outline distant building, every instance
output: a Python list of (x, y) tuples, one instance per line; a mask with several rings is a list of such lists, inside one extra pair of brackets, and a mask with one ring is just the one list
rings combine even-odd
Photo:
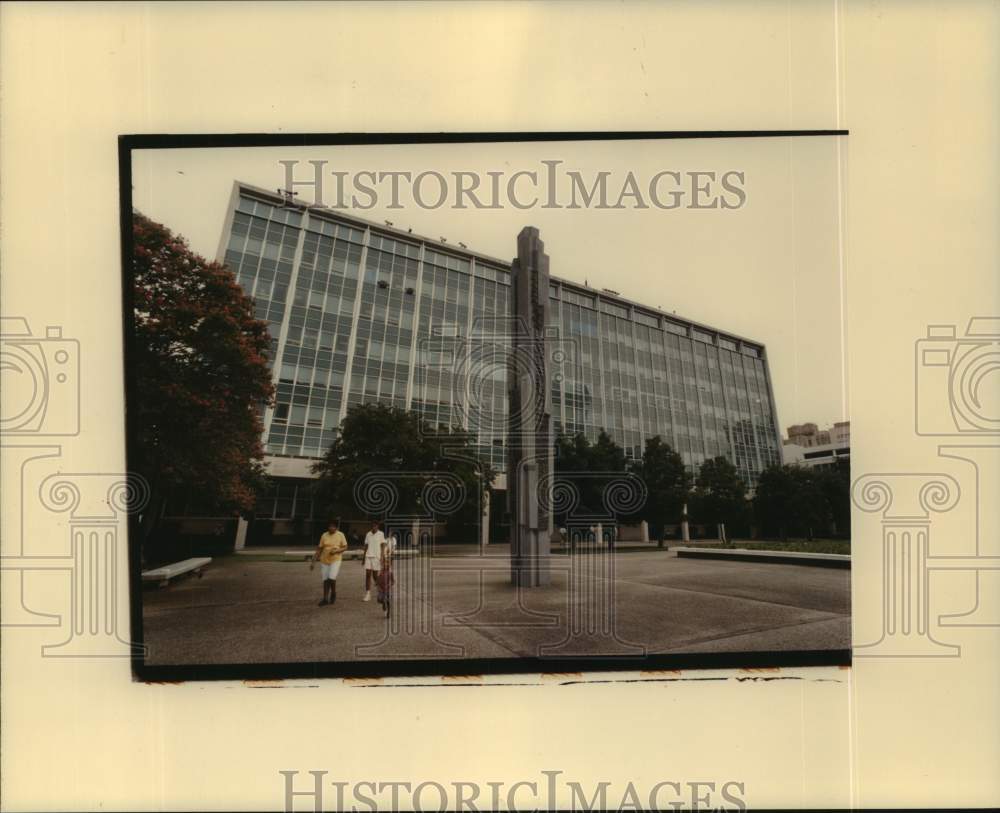
[(850, 445), (850, 421), (835, 422), (830, 430), (830, 442), (835, 445)]
[(829, 429), (820, 430), (816, 424), (810, 423), (790, 426), (787, 430), (788, 437), (783, 440), (782, 453), (783, 463), (789, 464), (819, 467), (835, 464), (839, 459), (850, 459), (850, 421), (835, 422)]

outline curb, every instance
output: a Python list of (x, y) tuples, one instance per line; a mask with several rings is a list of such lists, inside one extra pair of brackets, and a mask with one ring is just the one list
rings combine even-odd
[(851, 568), (851, 555), (799, 552), (738, 549), (724, 549), (676, 547), (671, 549), (678, 557), (760, 562), (764, 563), (787, 564), (839, 568), (846, 569)]

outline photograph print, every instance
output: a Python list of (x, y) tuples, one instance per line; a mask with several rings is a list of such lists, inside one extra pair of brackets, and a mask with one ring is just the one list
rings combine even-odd
[(850, 456), (840, 183), (846, 133), (794, 133), (443, 135), (121, 138), (128, 465), (149, 498), (132, 517), (129, 534), (135, 675), (140, 679), (485, 674), (850, 664)]

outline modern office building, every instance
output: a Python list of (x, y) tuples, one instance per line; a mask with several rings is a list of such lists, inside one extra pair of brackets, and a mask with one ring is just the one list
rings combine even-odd
[[(276, 405), (264, 413), (266, 461), (278, 487), (258, 508), (257, 517), (287, 523), (310, 518), (313, 510), (307, 487), (312, 463), (332, 441), (349, 406), (376, 401), (419, 412), (431, 424), (461, 424), (478, 436), (479, 453), (502, 473), (505, 461), (503, 416), (507, 407), (504, 365), (493, 365), (485, 374), (473, 364), (433, 363), (431, 348), (443, 336), (475, 346), (499, 340), (490, 335), (509, 313), (509, 263), (458, 246), (359, 218), (350, 213), (291, 204), (279, 195), (236, 182), (218, 254), (255, 302), (257, 316), (270, 322)], [(583, 433), (593, 441), (602, 428), (633, 458), (641, 456), (644, 440), (660, 434), (694, 471), (704, 459), (725, 454), (752, 488), (763, 467), (780, 462), (781, 443), (764, 345), (575, 282), (551, 277), (550, 318), (570, 356), (553, 385), (553, 412), (557, 432)], [(553, 257), (554, 268), (571, 273)]]

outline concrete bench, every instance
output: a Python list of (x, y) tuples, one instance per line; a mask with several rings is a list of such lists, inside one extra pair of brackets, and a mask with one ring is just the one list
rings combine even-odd
[(157, 582), (160, 587), (168, 586), (170, 580), (182, 575), (190, 573), (196, 574), (200, 579), (203, 575), (202, 571), (204, 567), (211, 563), (212, 557), (195, 557), (142, 572), (142, 582)]
[(781, 564), (789, 564), (847, 568), (851, 567), (851, 555), (820, 553), (765, 550), (676, 547), (671, 549), (679, 557), (741, 561), (751, 561)]

